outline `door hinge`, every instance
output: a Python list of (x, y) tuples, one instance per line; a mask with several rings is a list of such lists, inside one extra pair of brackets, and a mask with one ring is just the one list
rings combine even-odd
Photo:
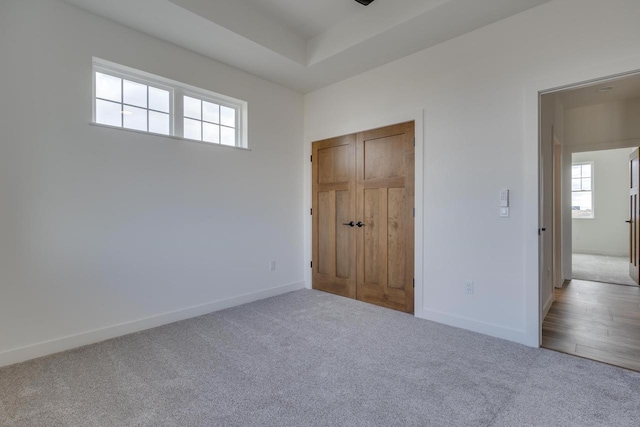
[(415, 206), (413, 209), (413, 216), (415, 219)]
[(310, 268), (312, 268), (312, 260), (310, 263)]
[(416, 140), (414, 136), (413, 141), (413, 145), (415, 148), (416, 142)]
[(312, 162), (312, 154), (310, 157), (310, 162)]
[(312, 208), (311, 207), (310, 211), (310, 215), (313, 215), (312, 211), (313, 212)]
[(413, 279), (413, 287), (415, 290), (415, 279)]

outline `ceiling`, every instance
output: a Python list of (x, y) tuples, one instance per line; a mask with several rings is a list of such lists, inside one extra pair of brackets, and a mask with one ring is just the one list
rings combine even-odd
[(258, 11), (273, 22), (288, 29), (300, 37), (308, 40), (326, 31), (340, 22), (362, 11), (363, 6), (354, 1), (338, 0), (304, 1), (298, 0), (235, 0), (245, 3)]
[[(627, 76), (574, 89), (568, 89), (557, 93), (561, 100), (562, 104), (565, 109), (570, 109), (611, 102), (626, 100), (640, 97), (640, 74)], [(612, 89), (603, 91), (600, 89), (607, 89), (608, 88)]]
[(552, 0), (377, 0), (365, 7), (352, 0), (135, 0), (63, 0), (83, 9), (171, 43), (185, 48), (295, 90), (306, 93), (353, 76), (542, 4)]

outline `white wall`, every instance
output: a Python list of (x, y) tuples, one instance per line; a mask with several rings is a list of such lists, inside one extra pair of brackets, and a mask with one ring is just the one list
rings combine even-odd
[(573, 153), (573, 163), (593, 162), (594, 204), (594, 219), (573, 219), (572, 223), (573, 253), (585, 253), (615, 256), (628, 256), (629, 250), (629, 226), (624, 222), (628, 219), (629, 211), (629, 173), (628, 168), (629, 156), (633, 149), (626, 148), (619, 149), (577, 153)]
[[(400, 116), (424, 109), (424, 176), (422, 181), (424, 201), (424, 236), (423, 274), (416, 282), (424, 285), (423, 317), (536, 346), (539, 338), (539, 308), (537, 258), (537, 91), (624, 70), (626, 65), (637, 66), (640, 31), (636, 18), (640, 13), (640, 2), (633, 0), (558, 0), (307, 95), (305, 99), (305, 156), (307, 160), (311, 141), (388, 124)], [(511, 188), (511, 218), (498, 218), (498, 192), (500, 188)], [(463, 294), (463, 282), (468, 279), (475, 280), (475, 296)], [(310, 167), (306, 164), (305, 204), (310, 205)], [(310, 228), (307, 220), (305, 251), (310, 256)]]
[(613, 146), (624, 145), (623, 141), (640, 139), (640, 97), (613, 102), (593, 105), (565, 110), (566, 134), (566, 145), (570, 146), (575, 151), (589, 151), (592, 147), (600, 149), (604, 143)]
[[(283, 291), (303, 287), (303, 197), (302, 178), (303, 98), (300, 94), (81, 11), (56, 0), (3, 0), (0, 4), (0, 204), (0, 361), (1, 365)], [(89, 125), (91, 114), (92, 55), (248, 101), (250, 151), (219, 147)], [(269, 272), (269, 260), (277, 260), (277, 271)]]

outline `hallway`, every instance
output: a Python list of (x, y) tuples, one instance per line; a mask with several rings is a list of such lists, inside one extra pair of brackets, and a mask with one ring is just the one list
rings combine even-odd
[(600, 255), (577, 253), (573, 253), (572, 258), (572, 270), (573, 278), (583, 281), (592, 281), (631, 286), (638, 286), (629, 275), (629, 256), (624, 257)]

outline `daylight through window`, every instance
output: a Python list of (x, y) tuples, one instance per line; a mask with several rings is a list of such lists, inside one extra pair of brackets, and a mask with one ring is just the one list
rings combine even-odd
[(593, 167), (592, 163), (584, 163), (580, 164), (572, 164), (572, 218), (594, 218), (593, 203)]
[(94, 58), (94, 110), (93, 121), (97, 124), (200, 141), (208, 143), (246, 148), (246, 102), (132, 69)]
[(95, 119), (96, 123), (155, 133), (167, 135), (171, 135), (170, 116), (170, 91), (95, 71)]
[(184, 110), (184, 137), (190, 139), (201, 140), (206, 142), (215, 143), (232, 146), (236, 146), (236, 110), (233, 108), (189, 96), (184, 96), (183, 100)]

